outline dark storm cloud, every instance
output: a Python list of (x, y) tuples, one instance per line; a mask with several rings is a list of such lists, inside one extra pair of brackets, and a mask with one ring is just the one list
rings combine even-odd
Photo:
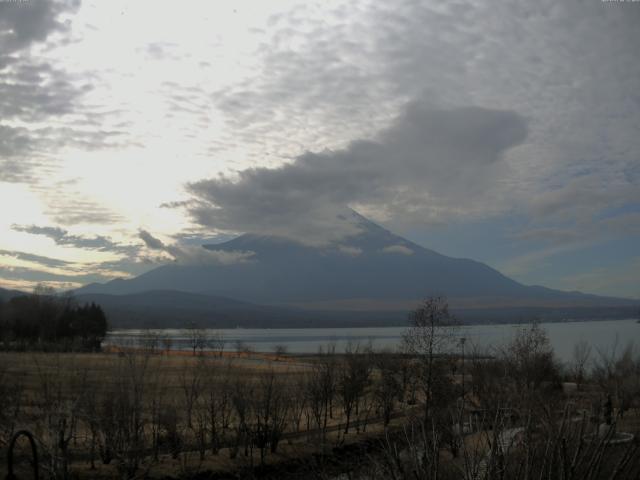
[(77, 248), (93, 250), (132, 253), (138, 249), (133, 245), (125, 245), (114, 242), (110, 238), (100, 235), (92, 237), (88, 237), (70, 234), (68, 231), (59, 227), (28, 225), (12, 225), (12, 229), (16, 231), (37, 235), (42, 235), (51, 238), (57, 245), (70, 246)]
[(222, 177), (200, 181), (189, 185), (188, 190), (195, 198), (186, 208), (197, 223), (220, 230), (251, 232), (290, 236), (309, 243), (323, 243), (356, 233), (358, 228), (348, 222), (338, 222), (337, 217), (347, 206), (367, 210), (383, 210), (391, 216), (398, 214), (427, 218), (436, 211), (473, 209), (476, 202), (485, 198), (485, 192), (504, 170), (501, 160), (506, 150), (524, 141), (527, 134), (527, 122), (515, 112), (468, 107), (449, 110), (433, 109), (419, 102), (411, 102), (394, 123), (374, 139), (353, 141), (346, 149), (319, 153), (307, 153), (296, 158), (292, 163), (276, 168), (253, 168), (240, 171), (236, 180)]

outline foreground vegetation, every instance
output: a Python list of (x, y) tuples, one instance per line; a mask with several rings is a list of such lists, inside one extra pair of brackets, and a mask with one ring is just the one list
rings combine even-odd
[[(245, 353), (206, 352), (195, 348), (183, 356), (157, 348), (94, 354), (46, 353), (0, 353), (0, 448), (4, 451), (15, 430), (26, 428), (34, 433), (40, 453), (41, 472), (48, 478), (196, 478), (198, 472), (210, 472), (197, 478), (338, 478), (339, 473), (355, 479), (540, 479), (636, 479), (640, 473), (639, 427), (640, 411), (640, 355), (633, 347), (607, 352), (591, 352), (588, 345), (580, 343), (569, 365), (557, 364), (544, 331), (536, 325), (525, 327), (507, 344), (488, 352), (478, 351), (461, 339), (442, 299), (428, 299), (414, 314), (401, 352), (376, 352), (353, 344), (345, 354), (336, 354), (330, 346), (312, 357), (293, 358), (280, 352), (269, 359)], [(25, 469), (28, 456), (21, 442), (18, 454)], [(634, 439), (619, 432), (635, 433)]]

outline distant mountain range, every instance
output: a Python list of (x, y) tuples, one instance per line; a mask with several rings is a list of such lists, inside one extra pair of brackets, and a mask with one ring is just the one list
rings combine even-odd
[(483, 263), (467, 259), (452, 258), (420, 246), (392, 233), (354, 212), (350, 212), (342, 220), (353, 223), (361, 232), (337, 244), (319, 247), (309, 246), (284, 238), (246, 234), (221, 244), (202, 246), (213, 252), (254, 252), (248, 261), (231, 264), (192, 265), (168, 264), (131, 279), (117, 279), (104, 284), (91, 284), (75, 291), (79, 300), (96, 302), (103, 305), (114, 324), (124, 326), (179, 326), (191, 321), (219, 327), (250, 326), (259, 327), (406, 324), (407, 313), (429, 295), (446, 295), (455, 314), (467, 321), (522, 321), (536, 318), (558, 320), (565, 318), (616, 318), (635, 315), (638, 301), (554, 290), (543, 287), (522, 285)]

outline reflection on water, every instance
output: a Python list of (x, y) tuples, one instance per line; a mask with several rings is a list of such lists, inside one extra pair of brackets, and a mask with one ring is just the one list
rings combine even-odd
[[(289, 353), (316, 353), (320, 346), (335, 345), (337, 351), (343, 351), (350, 342), (365, 345), (371, 344), (375, 349), (394, 349), (400, 344), (405, 327), (372, 327), (370, 328), (325, 328), (291, 329), (218, 329), (206, 330), (211, 335), (220, 332), (226, 341), (225, 350), (234, 350), (239, 343), (250, 346), (252, 350), (262, 352), (271, 352), (279, 345), (284, 345)], [(640, 341), (640, 324), (633, 319), (625, 320), (583, 322), (541, 323), (548, 333), (552, 345), (559, 359), (570, 360), (575, 343), (584, 340), (588, 342), (594, 347), (594, 351), (609, 351), (617, 345), (618, 350), (633, 340)], [(476, 325), (460, 327), (456, 334), (467, 339), (466, 350), (470, 351), (472, 344), (482, 348), (498, 346), (509, 340), (515, 331), (523, 325)], [(189, 349), (189, 334), (181, 329), (139, 330), (128, 329), (111, 331), (103, 344), (108, 345), (140, 345), (145, 336), (150, 332), (159, 336), (172, 338), (172, 349)]]

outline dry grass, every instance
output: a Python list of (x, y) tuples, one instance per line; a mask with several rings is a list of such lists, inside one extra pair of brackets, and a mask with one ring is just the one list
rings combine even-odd
[[(311, 369), (315, 360), (311, 358), (283, 356), (277, 358), (273, 355), (227, 352), (223, 355), (214, 354), (194, 355), (189, 352), (158, 353), (150, 355), (141, 351), (111, 352), (98, 353), (28, 353), (0, 352), (0, 380), (5, 386), (19, 385), (22, 393), (22, 416), (14, 430), (25, 428), (40, 436), (44, 429), (37, 413), (43, 397), (43, 383), (47, 380), (68, 389), (61, 394), (70, 398), (78, 395), (77, 388), (107, 391), (116, 384), (128, 361), (138, 365), (145, 364), (144, 386), (150, 389), (160, 381), (165, 392), (164, 400), (179, 406), (184, 399), (184, 381), (199, 367), (221, 372), (232, 367), (232, 378), (255, 378), (268, 371), (274, 372), (292, 386), (298, 377)], [(161, 455), (157, 463), (147, 458), (140, 469), (154, 479), (166, 476), (179, 477), (188, 471), (237, 471), (260, 462), (259, 457), (248, 458), (241, 453), (232, 461), (227, 448), (222, 448), (216, 456), (208, 453), (202, 462), (192, 446), (195, 441), (190, 432), (185, 432), (186, 450), (176, 460), (167, 454)], [(87, 442), (90, 434), (88, 428), (81, 421), (75, 435), (79, 441), (73, 441), (71, 470), (81, 478), (118, 478), (115, 462), (104, 466), (96, 459), (97, 470), (91, 470)], [(301, 432), (297, 434), (290, 432), (281, 443), (277, 454), (268, 454), (266, 464), (272, 464), (310, 455), (319, 449), (319, 433)], [(344, 418), (337, 404), (330, 422), (324, 445), (343, 445), (362, 441), (367, 436), (379, 434), (382, 430), (381, 425), (371, 424), (365, 433), (355, 426), (350, 434), (344, 436), (342, 423)], [(6, 445), (0, 445), (0, 455), (5, 458)], [(4, 464), (0, 468), (0, 479), (6, 475)], [(206, 381), (216, 381), (214, 374)], [(304, 431), (306, 424), (304, 420), (301, 427)]]

